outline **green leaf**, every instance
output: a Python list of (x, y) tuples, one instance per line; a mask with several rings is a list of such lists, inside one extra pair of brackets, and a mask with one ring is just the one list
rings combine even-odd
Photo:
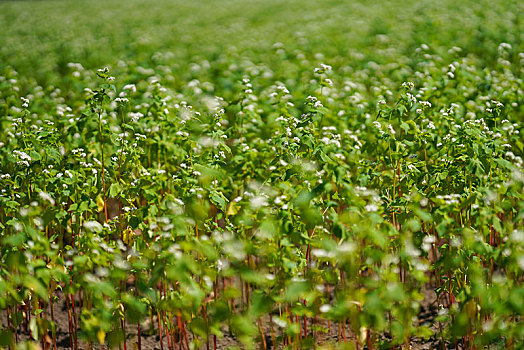
[(116, 182), (111, 184), (109, 189), (109, 193), (111, 197), (116, 197), (122, 190), (121, 186)]
[(513, 164), (506, 160), (501, 158), (497, 158), (496, 157), (495, 162), (504, 168), (511, 170), (515, 169), (515, 167)]
[(216, 191), (211, 191), (210, 194), (210, 198), (211, 202), (217, 206), (218, 208), (224, 212), (226, 211), (226, 207), (228, 202), (227, 198), (220, 192)]
[(39, 335), (37, 323), (37, 319), (36, 317), (32, 317), (29, 323), (29, 329), (31, 332), (31, 336), (32, 336), (34, 340), (38, 341), (39, 339)]
[(503, 231), (502, 228), (500, 220), (498, 217), (499, 216), (494, 216), (493, 219), (493, 226), (496, 231), (500, 233)]
[(26, 234), (23, 232), (21, 232), (16, 234), (3, 238), (2, 243), (10, 246), (17, 247), (21, 246), (24, 241), (25, 243), (26, 238)]
[(13, 332), (9, 330), (1, 330), (0, 333), (0, 346), (7, 348), (8, 347), (12, 344), (14, 343), (14, 339)]
[(132, 217), (129, 220), (129, 225), (132, 229), (136, 229), (140, 223), (141, 221), (138, 217), (134, 216), (130, 216)]
[(30, 157), (31, 157), (33, 161), (37, 161), (41, 160), (41, 158), (40, 154), (33, 150), (30, 153)]
[(15, 209), (19, 206), (21, 205), (18, 202), (14, 201), (8, 201), (5, 203), (6, 207), (13, 209)]

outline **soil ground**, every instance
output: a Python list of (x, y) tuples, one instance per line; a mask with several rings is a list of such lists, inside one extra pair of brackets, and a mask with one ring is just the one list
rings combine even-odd
[[(57, 350), (70, 349), (69, 324), (67, 308), (62, 296), (61, 304), (55, 305), (54, 311), (55, 321), (57, 325)], [(439, 328), (435, 321), (437, 313), (436, 295), (432, 289), (425, 289), (424, 294), (425, 298), (421, 306), (418, 319), (419, 324), (423, 324), (430, 327), (435, 331)], [(141, 346), (142, 350), (154, 350), (169, 349), (167, 339), (164, 334), (161, 344), (157, 326), (153, 331), (149, 322), (143, 322), (142, 329)], [(340, 333), (341, 327), (337, 324), (331, 323), (331, 333), (328, 332), (328, 322), (324, 320), (317, 320), (317, 324), (325, 328), (326, 332), (317, 336), (319, 347), (332, 348), (337, 348), (343, 340)], [(435, 336), (429, 339), (411, 338), (411, 349), (419, 350), (426, 349), (443, 349), (444, 347), (440, 339)], [(223, 329), (224, 337), (216, 339), (216, 349), (243, 348), (242, 343), (229, 332), (228, 327), (224, 325)], [(266, 339), (266, 346), (267, 350), (282, 349), (282, 341), (273, 339), (271, 334), (278, 334), (277, 326), (273, 325), (273, 332), (271, 332), (270, 324), (267, 320), (263, 328)], [(137, 325), (126, 325), (127, 340), (126, 344), (127, 350), (137, 350)], [(18, 335), (18, 342), (30, 340), (30, 333), (21, 326)], [(349, 342), (353, 342), (354, 336), (347, 324), (345, 328), (346, 338)], [(2, 328), (6, 329), (7, 325), (6, 312), (2, 312)], [(78, 349), (88, 349), (87, 344), (79, 340)], [(212, 335), (209, 344), (209, 349), (214, 349), (214, 340)], [(177, 340), (175, 349), (187, 349), (184, 345), (180, 346)], [(52, 349), (51, 337), (48, 337), (48, 349)], [(200, 349), (208, 350), (207, 344), (203, 344)], [(94, 346), (93, 349), (107, 349), (102, 346)], [(258, 344), (257, 349), (264, 349), (263, 344)], [(192, 341), (192, 337), (190, 334), (187, 340)], [(310, 328), (313, 320), (309, 319)], [(382, 335), (384, 339), (388, 335)], [(119, 349), (124, 350), (123, 346)]]

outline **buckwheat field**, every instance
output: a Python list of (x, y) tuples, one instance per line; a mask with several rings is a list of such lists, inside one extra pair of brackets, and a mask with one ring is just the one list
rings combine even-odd
[(56, 350), (61, 349), (177, 350), (204, 349), (520, 349), (524, 348), (524, 254), (523, 23), (524, 3), (516, 0), (369, 1), (259, 0), (55, 1), (0, 1), (0, 348)]

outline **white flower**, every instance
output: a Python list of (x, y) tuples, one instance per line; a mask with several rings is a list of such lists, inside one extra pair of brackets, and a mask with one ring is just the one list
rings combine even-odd
[(318, 258), (329, 258), (334, 257), (334, 253), (332, 252), (328, 252), (327, 250), (323, 249), (312, 249), (311, 254)]
[(309, 101), (313, 102), (317, 101), (317, 98), (313, 96), (309, 95), (306, 99)]
[(321, 67), (327, 72), (331, 71), (332, 69), (332, 67), (330, 65), (322, 64), (321, 63)]
[(224, 259), (219, 259), (217, 262), (217, 267), (218, 271), (221, 271), (226, 269), (229, 268), (230, 264), (229, 261), (228, 261)]
[(55, 204), (55, 200), (47, 193), (42, 191), (38, 193), (41, 199), (48, 202), (52, 205), (54, 206)]
[(320, 67), (314, 69), (314, 73), (323, 74), (321, 73), (326, 73), (332, 71), (332, 67), (329, 65), (324, 64), (320, 64)]
[(143, 113), (138, 112), (134, 113), (136, 112), (133, 112), (129, 113), (130, 118), (131, 116), (132, 122), (136, 122), (145, 115), (141, 114)]
[(32, 160), (30, 156), (26, 153), (22, 151), (15, 150), (12, 152), (19, 156), (22, 160), (29, 161), (31, 161)]
[(319, 307), (319, 311), (322, 313), (326, 313), (330, 311), (331, 310), (331, 306), (327, 304), (324, 304)]
[(411, 100), (412, 103), (416, 103), (417, 101), (416, 97), (414, 96), (410, 93), (406, 93), (407, 97)]
[(425, 236), (423, 239), (422, 249), (427, 252), (428, 251), (431, 249), (433, 243), (435, 243), (435, 237), (433, 236)]
[(255, 210), (268, 205), (267, 200), (268, 199), (262, 196), (255, 196), (257, 197), (253, 197), (250, 201), (250, 204), (253, 209), (255, 209)]
[(414, 87), (414, 83), (410, 82), (403, 82), (402, 85), (402, 87), (406, 88), (411, 91), (412, 91)]
[(390, 134), (395, 135), (396, 133), (394, 129), (391, 124), (388, 125), (388, 129), (390, 133)]
[(500, 45), (499, 43), (498, 49), (499, 51), (503, 51), (505, 49), (511, 50), (512, 48), (512, 46), (508, 43), (501, 43)]
[(275, 276), (272, 274), (266, 274), (265, 277), (268, 281), (271, 281), (275, 279)]
[(21, 98), (22, 102), (23, 100), (23, 104), (22, 106), (23, 108), (27, 108), (29, 104), (29, 99), (22, 97)]
[(129, 90), (133, 93), (134, 93), (136, 92), (136, 88), (135, 84), (128, 84), (123, 87), (123, 90)]
[(365, 206), (366, 211), (370, 212), (374, 212), (378, 211), (378, 206), (372, 203)]
[(119, 97), (115, 99), (115, 102), (120, 103), (127, 103), (130, 101), (127, 98), (123, 97)]
[(173, 201), (180, 206), (184, 206), (184, 203), (181, 199), (175, 198), (174, 197)]
[(83, 226), (87, 229), (93, 232), (101, 232), (103, 228), (103, 227), (99, 222), (95, 221), (86, 221)]

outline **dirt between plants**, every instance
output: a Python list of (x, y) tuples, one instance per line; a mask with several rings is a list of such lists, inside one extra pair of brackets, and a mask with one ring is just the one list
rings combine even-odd
[[(424, 290), (424, 297), (418, 317), (418, 324), (430, 327), (437, 334), (428, 340), (412, 338), (410, 346), (413, 350), (434, 349), (444, 349), (444, 345), (438, 337), (438, 325), (435, 320), (438, 311), (435, 292), (429, 288)], [(342, 346), (344, 331), (341, 335), (342, 326), (331, 322), (331, 333), (327, 332), (329, 324), (327, 320), (315, 320), (316, 324), (324, 328), (326, 332), (316, 334), (317, 342), (316, 346), (310, 345), (302, 346), (302, 348), (321, 348), (325, 349), (342, 348), (353, 348), (355, 337), (347, 324), (344, 328), (349, 347)], [(63, 295), (60, 295), (60, 302), (54, 306), (54, 315), (57, 326), (56, 338), (57, 342), (57, 349), (70, 349), (69, 322), (67, 307)], [(169, 350), (168, 343), (166, 336), (162, 336), (162, 344), (158, 333), (157, 321), (156, 316), (153, 320), (156, 326), (152, 327), (149, 320), (142, 323), (142, 329), (141, 346), (142, 350)], [(273, 323), (271, 328), (268, 316), (263, 321), (262, 329), (265, 335), (266, 350), (283, 349), (282, 341), (276, 339), (280, 333), (277, 325)], [(245, 347), (229, 330), (225, 324), (223, 328), (224, 337), (216, 339), (216, 349), (241, 349)], [(137, 325), (128, 325), (126, 327), (126, 350), (138, 350)], [(30, 332), (20, 325), (18, 333), (18, 342), (30, 340)], [(210, 336), (209, 345), (205, 343), (198, 349), (215, 349), (213, 336)], [(46, 339), (45, 350), (54, 348), (52, 344), (52, 337), (50, 333)], [(7, 329), (7, 312), (3, 311), (1, 319), (2, 323), (2, 329)], [(88, 344), (78, 339), (78, 349), (89, 349)], [(188, 349), (176, 339), (174, 349)], [(265, 349), (259, 336), (256, 349)], [(107, 346), (93, 345), (92, 349), (106, 350)], [(310, 317), (308, 321), (309, 332), (311, 332), (313, 321)], [(385, 340), (389, 338), (389, 334), (382, 334), (381, 339)], [(193, 338), (188, 331), (188, 341), (192, 342)], [(125, 350), (124, 346), (120, 345), (120, 350)], [(448, 349), (451, 345), (446, 343)], [(367, 349), (366, 345), (361, 349)], [(49, 309), (46, 314), (49, 315)]]

